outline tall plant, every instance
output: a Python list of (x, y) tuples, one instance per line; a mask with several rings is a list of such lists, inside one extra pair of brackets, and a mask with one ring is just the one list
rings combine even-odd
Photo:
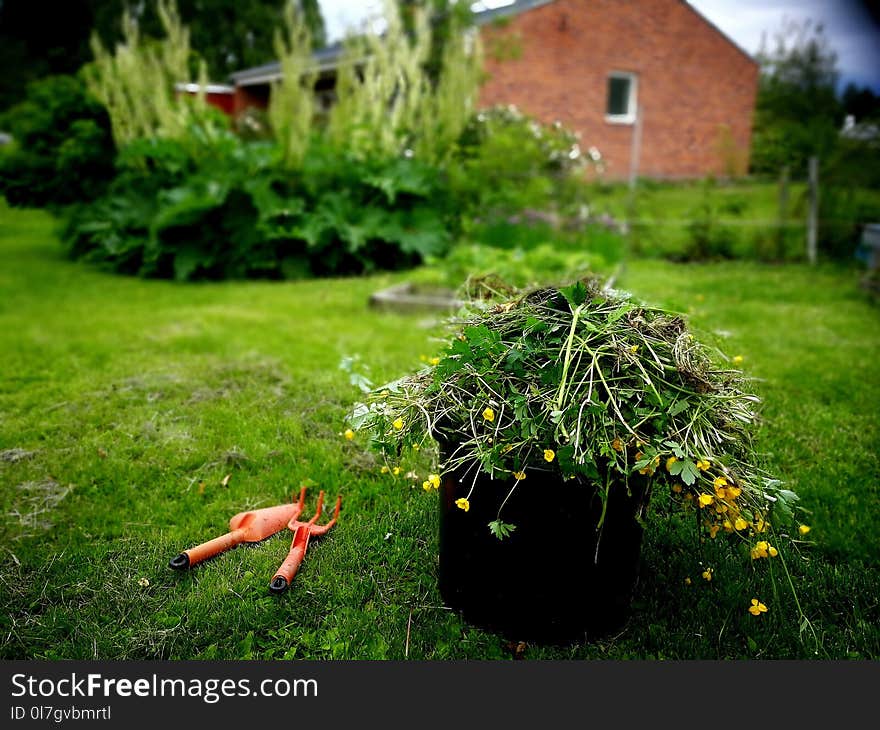
[(311, 37), (304, 13), (300, 11), (291, 2), (286, 5), (284, 13), (284, 32), (276, 31), (274, 41), (275, 51), (281, 66), (281, 79), (273, 85), (268, 112), (276, 140), (280, 146), (284, 162), (288, 167), (295, 168), (299, 166), (307, 148), (315, 112), (314, 87), (317, 75), (311, 53)]
[[(191, 99), (179, 99), (174, 84), (188, 80), (191, 53), (189, 31), (182, 23), (174, 0), (157, 0), (157, 9), (166, 37), (153, 43), (142, 38), (137, 22), (127, 8), (122, 17), (123, 40), (112, 53), (104, 47), (98, 35), (93, 33), (91, 41), (95, 61), (83, 69), (88, 91), (108, 109), (114, 141), (120, 147), (136, 139), (156, 137), (183, 138), (190, 119)], [(199, 81), (205, 81), (206, 73), (202, 64)], [(203, 93), (195, 102), (204, 107)]]
[[(343, 146), (359, 156), (395, 156), (410, 148), (425, 162), (434, 163), (444, 160), (469, 119), (480, 78), (479, 40), (461, 29), (446, 40), (440, 75), (435, 84), (431, 79), (427, 67), (431, 52), (433, 33), (427, 7), (412, 8), (408, 31), (394, 2), (384, 0), (384, 21), (372, 25), (367, 32), (349, 38), (339, 67), (336, 87), (338, 100), (330, 115), (327, 133), (332, 144)], [(376, 25), (384, 26), (380, 33)]]

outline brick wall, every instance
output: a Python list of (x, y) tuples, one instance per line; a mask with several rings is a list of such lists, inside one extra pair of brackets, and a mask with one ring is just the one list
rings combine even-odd
[(480, 105), (514, 104), (524, 112), (547, 122), (558, 120), (581, 133), (582, 149), (595, 145), (606, 159), (606, 177), (619, 179), (628, 176), (634, 126), (610, 123), (605, 118), (608, 73), (615, 70), (637, 74), (639, 106), (644, 109), (639, 174), (654, 177), (690, 177), (746, 171), (759, 66), (682, 0), (558, 0), (482, 28), (488, 78), (481, 91)]

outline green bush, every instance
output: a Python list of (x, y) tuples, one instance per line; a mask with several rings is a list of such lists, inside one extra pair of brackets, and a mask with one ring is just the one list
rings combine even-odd
[(62, 205), (95, 197), (102, 193), (113, 174), (114, 147), (109, 129), (109, 120), (103, 108), (88, 95), (83, 84), (74, 76), (53, 76), (29, 85), (25, 100), (7, 111), (0, 120), (0, 128), (12, 134), (14, 143), (0, 154), (0, 192), (12, 206)]
[(139, 141), (122, 151), (123, 169), (106, 196), (90, 205), (80, 207), (69, 220), (64, 237), (72, 256), (96, 262), (119, 272), (184, 280), (255, 277), (288, 278), (313, 275), (337, 275), (414, 266), (427, 256), (445, 253), (451, 237), (448, 197), (435, 170), (411, 159), (358, 160), (313, 141), (299, 171), (284, 171), (279, 147), (273, 143), (244, 142), (228, 131), (215, 136), (197, 157), (192, 143), (170, 140)]
[(476, 113), (460, 137), (458, 156), (450, 167), (450, 178), (453, 192), (464, 215), (482, 220), (504, 218), (527, 209), (548, 210), (566, 214), (579, 203), (583, 188), (582, 175), (585, 162), (575, 135), (559, 124), (543, 125), (512, 107), (497, 107)]

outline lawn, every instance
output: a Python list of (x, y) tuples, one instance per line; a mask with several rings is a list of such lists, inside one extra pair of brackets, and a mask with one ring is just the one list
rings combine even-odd
[[(288, 283), (256, 282), (186, 285), (118, 277), (64, 259), (48, 214), (1, 208), (0, 213), (0, 517), (3, 658), (503, 659), (513, 656), (508, 640), (474, 628), (443, 607), (437, 588), (436, 496), (420, 489), (422, 478), (386, 475), (358, 441), (342, 437), (344, 414), (360, 394), (338, 364), (354, 355), (375, 382), (398, 377), (438, 350), (441, 325), (432, 317), (377, 312), (367, 306), (369, 294), (404, 275)], [(680, 310), (731, 354), (740, 354), (765, 402), (761, 443), (775, 472), (799, 493), (810, 515), (812, 545), (789, 561), (800, 603), (816, 634), (799, 634), (795, 606), (785, 592), (763, 596), (771, 612), (753, 618), (732, 572), (719, 565), (712, 584), (699, 579), (699, 548), (676, 530), (650, 529), (633, 615), (620, 634), (565, 646), (528, 645), (523, 656), (538, 659), (880, 658), (880, 545), (875, 521), (880, 511), (878, 440), (880, 313), (858, 287), (858, 272), (851, 269), (764, 266), (745, 262), (690, 265), (645, 260), (629, 262), (617, 283), (647, 301)], [(320, 488), (344, 497), (338, 528), (312, 546), (290, 591), (280, 597), (268, 593), (268, 582), (288, 550), (287, 536), (237, 549), (183, 574), (168, 570), (167, 561), (181, 550), (225, 531), (228, 518), (241, 510), (281, 503), (302, 485), (308, 485), (310, 509)], [(410, 465), (419, 476), (427, 473), (428, 461)]]

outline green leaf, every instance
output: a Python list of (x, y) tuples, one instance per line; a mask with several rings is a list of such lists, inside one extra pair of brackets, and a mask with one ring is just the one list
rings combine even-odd
[(515, 525), (498, 520), (494, 520), (488, 524), (491, 533), (500, 540), (508, 536), (516, 529)]
[(579, 281), (572, 285), (562, 288), (559, 290), (570, 304), (573, 309), (581, 305), (586, 301), (587, 295), (587, 290), (583, 283)]
[[(674, 475), (680, 475), (686, 485), (691, 486), (696, 482), (700, 474), (694, 462), (686, 459), (677, 461), (671, 465), (670, 473)], [(679, 467), (677, 471), (675, 467)]]

